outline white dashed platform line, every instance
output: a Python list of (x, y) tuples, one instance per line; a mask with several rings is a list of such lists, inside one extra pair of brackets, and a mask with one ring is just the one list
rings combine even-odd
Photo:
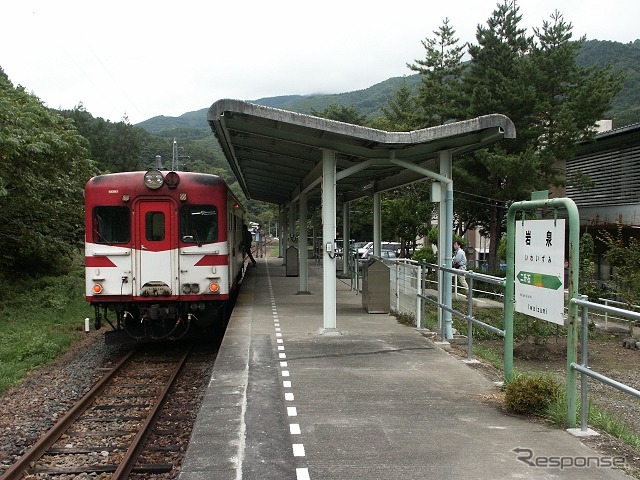
[(307, 468), (297, 468), (296, 471), (296, 476), (297, 480), (310, 480), (310, 478), (309, 473)]
[[(288, 369), (288, 363), (285, 359), (287, 358), (285, 351), (284, 342), (282, 336), (280, 321), (278, 317), (277, 309), (272, 287), (272, 283), (269, 275), (268, 277), (268, 281), (274, 325), (279, 361), (282, 378), (290, 378), (290, 372)], [(304, 458), (306, 457), (303, 443), (292, 443), (292, 450), (295, 458)], [(311, 480), (309, 473), (308, 468), (304, 467), (300, 468), (296, 467), (296, 480)], [(301, 429), (299, 423), (290, 423), (289, 428), (291, 435), (301, 435)], [(288, 417), (297, 417), (297, 407), (293, 406), (286, 406)], [(289, 391), (285, 391), (284, 398), (286, 402), (293, 402), (295, 398), (293, 392)], [(282, 384), (284, 389), (290, 390), (292, 387), (292, 381), (283, 379)], [(268, 265), (267, 263), (267, 274), (269, 274)]]

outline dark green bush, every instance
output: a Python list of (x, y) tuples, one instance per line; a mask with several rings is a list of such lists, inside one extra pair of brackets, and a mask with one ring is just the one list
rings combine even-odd
[(552, 376), (547, 374), (518, 374), (506, 384), (505, 393), (505, 406), (507, 410), (519, 414), (536, 415), (540, 415), (544, 414), (549, 406), (557, 397), (560, 393), (562, 389), (558, 380)]
[(412, 260), (420, 261), (424, 261), (432, 264), (436, 263), (437, 259), (435, 254), (430, 246), (429, 248), (422, 248), (414, 252), (412, 256)]

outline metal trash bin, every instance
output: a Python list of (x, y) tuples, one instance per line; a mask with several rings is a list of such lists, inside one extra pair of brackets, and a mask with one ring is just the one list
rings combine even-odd
[(390, 309), (390, 269), (380, 258), (373, 257), (363, 265), (362, 274), (362, 307), (369, 313), (389, 313)]
[(285, 269), (287, 278), (291, 276), (295, 277), (299, 276), (299, 267), (298, 248), (294, 246), (291, 246), (286, 249), (285, 259), (286, 267)]

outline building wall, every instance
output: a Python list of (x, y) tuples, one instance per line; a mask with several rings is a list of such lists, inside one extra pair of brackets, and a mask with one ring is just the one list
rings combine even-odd
[(565, 195), (574, 200), (580, 211), (582, 225), (598, 225), (602, 226), (620, 224), (627, 226), (640, 226), (640, 124), (599, 134), (594, 142), (581, 144), (576, 157), (566, 161), (566, 188)]

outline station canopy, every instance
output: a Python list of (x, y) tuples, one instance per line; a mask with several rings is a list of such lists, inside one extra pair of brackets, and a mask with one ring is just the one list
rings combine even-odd
[[(408, 163), (436, 173), (439, 169), (438, 152), (449, 150), (453, 158), (487, 146), (506, 138), (515, 138), (515, 127), (508, 117), (498, 114), (487, 115), (464, 121), (407, 132), (388, 132), (254, 104), (238, 100), (224, 99), (214, 102), (208, 112), (208, 120), (244, 193), (247, 198), (280, 205), (290, 205), (304, 191), (307, 195), (310, 208), (319, 208), (321, 201), (320, 185), (322, 174), (323, 150), (335, 152), (337, 177), (336, 188), (336, 201), (346, 202), (377, 192), (389, 190), (424, 179), (423, 174), (407, 168)], [(339, 172), (348, 170), (350, 175), (341, 177)]]

